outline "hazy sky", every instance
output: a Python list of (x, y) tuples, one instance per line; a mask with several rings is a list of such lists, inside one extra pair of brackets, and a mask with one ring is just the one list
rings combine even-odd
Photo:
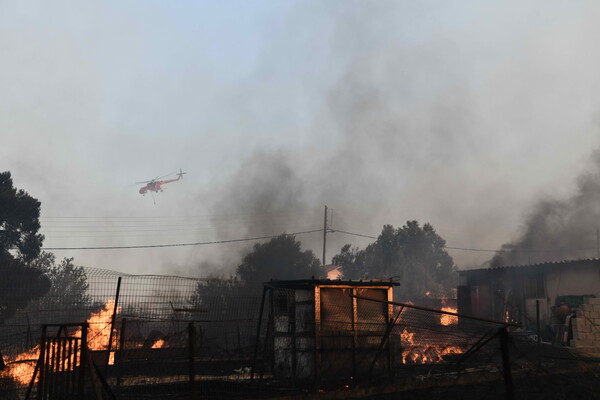
[[(432, 223), (449, 246), (493, 250), (520, 235), (523, 219), (541, 198), (567, 199), (576, 190), (577, 178), (591, 166), (591, 153), (599, 147), (600, 63), (600, 4), (594, 1), (280, 1), (0, 1), (0, 170), (11, 170), (15, 185), (42, 201), (42, 223), (46, 247), (128, 246), (216, 241), (322, 228), (324, 204), (333, 209), (333, 228), (376, 236), (384, 223), (400, 226), (410, 219)], [(56, 251), (57, 257), (74, 256), (77, 264), (137, 273), (173, 273), (198, 276), (217, 271), (229, 274), (248, 243), (153, 249)], [(188, 172), (183, 181), (167, 185), (164, 193), (142, 197), (133, 183), (173, 172), (181, 168)], [(493, 254), (452, 250), (451, 254), (460, 268), (474, 267)], [(364, 247), (370, 240), (336, 233), (328, 236), (329, 258), (346, 242)], [(307, 234), (297, 237), (321, 257), (321, 234)]]

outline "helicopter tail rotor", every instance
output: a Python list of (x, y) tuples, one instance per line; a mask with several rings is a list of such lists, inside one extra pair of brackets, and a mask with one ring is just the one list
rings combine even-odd
[(187, 173), (188, 172), (183, 172), (181, 168), (180, 167), (180, 172), (178, 173), (177, 174), (179, 178), (179, 179), (183, 179), (183, 175)]

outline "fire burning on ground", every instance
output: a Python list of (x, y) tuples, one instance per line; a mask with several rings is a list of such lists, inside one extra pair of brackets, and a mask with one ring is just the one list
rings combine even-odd
[(427, 341), (422, 339), (418, 339), (416, 333), (412, 332), (405, 328), (400, 335), (403, 348), (402, 359), (403, 364), (409, 364), (407, 363), (418, 364), (433, 363), (442, 361), (443, 357), (450, 354), (461, 354), (465, 351), (462, 347), (453, 345), (442, 345), (431, 343), (427, 343)]
[(32, 349), (19, 354), (15, 357), (7, 357), (7, 366), (5, 370), (0, 373), (3, 378), (12, 378), (16, 381), (22, 384), (28, 384), (33, 374), (36, 362), (39, 357), (39, 345)]
[[(97, 312), (92, 314), (88, 320), (87, 345), (90, 350), (106, 350), (108, 346), (113, 309), (114, 309), (114, 301), (109, 301)], [(11, 378), (17, 382), (24, 385), (29, 383), (34, 373), (35, 367), (40, 355), (40, 345), (38, 345), (29, 350), (12, 357), (8, 356), (6, 360), (7, 367), (1, 374), (1, 376)], [(81, 328), (79, 328), (68, 336), (72, 337), (81, 337)], [(73, 362), (73, 355), (68, 365), (79, 366), (79, 358), (77, 358), (77, 363)], [(117, 345), (117, 338), (115, 334), (111, 348), (116, 349)], [(114, 364), (114, 352), (111, 352), (109, 359), (109, 364)]]
[[(458, 317), (454, 315), (445, 314), (441, 314), (440, 317), (440, 324), (445, 326), (454, 325), (458, 324)], [(442, 300), (442, 304), (441, 311), (443, 311), (453, 313), (457, 313), (457, 308), (448, 306), (446, 304), (446, 299)]]
[[(103, 350), (107, 349), (109, 344), (111, 323), (114, 306), (114, 301), (111, 300), (105, 304), (103, 308), (96, 313), (93, 313), (87, 321), (89, 325), (87, 334), (88, 338), (88, 348), (91, 350)], [(114, 351), (117, 347), (117, 335), (113, 335), (112, 340), (111, 347)], [(114, 352), (111, 352), (109, 359), (109, 364), (114, 364)], [(79, 329), (75, 334), (80, 336), (81, 334)], [(117, 307), (117, 312), (120, 312), (120, 307)]]
[[(410, 327), (404, 327), (400, 333), (400, 337), (402, 352), (402, 360), (403, 364), (418, 364), (433, 363), (442, 361), (444, 356), (452, 354), (462, 354), (466, 349), (459, 345), (453, 344), (441, 344), (437, 342), (432, 342), (424, 332)], [(454, 315), (444, 314), (439, 314), (439, 325), (442, 326), (450, 327), (458, 324), (458, 317)], [(452, 313), (457, 313), (457, 308), (446, 306), (444, 301), (441, 311)]]

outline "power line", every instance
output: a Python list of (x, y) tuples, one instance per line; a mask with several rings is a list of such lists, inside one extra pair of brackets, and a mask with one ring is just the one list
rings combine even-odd
[[(479, 252), (490, 252), (494, 253), (501, 252), (531, 253), (550, 253), (560, 251), (588, 251), (595, 250), (595, 248), (564, 249), (538, 249), (522, 250), (514, 249), (510, 250), (496, 249), (481, 249), (458, 247), (444, 246), (445, 249), (453, 250), (457, 250)], [(346, 234), (354, 236), (363, 237), (373, 239), (378, 239), (378, 237), (350, 232), (338, 230), (330, 230), (330, 232), (337, 232)]]
[(258, 212), (234, 213), (201, 215), (157, 216), (52, 216), (40, 217), (41, 221), (47, 220), (49, 221), (60, 222), (60, 220), (75, 221), (85, 222), (85, 220), (96, 221), (119, 220), (129, 220), (133, 221), (148, 220), (176, 220), (207, 219), (212, 220), (214, 219), (233, 218), (260, 217), (271, 218), (278, 215), (295, 216), (302, 216), (301, 212), (280, 211), (282, 212)]
[[(40, 232), (52, 236), (56, 233), (71, 233), (75, 234), (88, 233), (112, 233), (123, 232), (128, 233), (158, 231), (162, 232), (173, 231), (188, 231), (203, 230), (216, 227), (223, 228), (244, 226), (273, 224), (273, 217), (266, 217), (264, 213), (239, 218), (234, 216), (230, 218), (226, 217), (203, 219), (193, 219), (196, 217), (178, 217), (162, 219), (148, 219), (144, 217), (132, 220), (127, 217), (112, 219), (118, 217), (107, 217), (103, 219), (83, 217), (55, 217), (60, 219), (43, 221)], [(278, 226), (293, 225), (298, 219), (286, 214), (283, 219), (280, 215), (277, 219)]]
[(454, 247), (444, 246), (445, 249), (456, 250), (470, 251), (479, 252), (492, 252), (497, 253), (495, 252), (500, 252), (501, 250), (481, 249), (464, 248), (458, 247)]
[[(454, 250), (474, 251), (479, 252), (496, 252), (499, 250), (479, 249), (472, 249), (468, 248), (454, 247), (444, 246), (444, 248)], [(377, 237), (368, 235), (361, 234), (350, 232), (338, 230), (334, 230), (331, 232), (337, 232), (355, 236), (368, 238), (373, 239), (377, 239)]]
[(378, 237), (367, 235), (350, 232), (338, 230), (337, 229), (335, 230), (330, 230), (330, 232), (337, 232), (346, 234), (354, 236), (363, 237), (373, 239), (377, 239)]
[[(149, 245), (125, 246), (109, 246), (87, 247), (43, 247), (42, 250), (105, 250), (128, 249), (155, 248), (176, 247), (193, 246), (215, 244), (220, 244), (238, 242), (250, 241), (275, 238), (281, 235), (270, 235), (266, 236), (248, 238), (213, 241), (206, 242), (186, 243), (169, 244)], [(290, 233), (289, 235), (298, 235), (318, 232), (322, 232), (322, 229), (318, 229), (314, 230)]]
[[(186, 226), (187, 224), (161, 224), (157, 225), (146, 225), (145, 227), (151, 229), (128, 229), (120, 230), (122, 228), (143, 227), (138, 225), (102, 226), (95, 225), (81, 226), (68, 226), (70, 228), (101, 228), (100, 230), (66, 230), (62, 231), (42, 230), (43, 233), (99, 233), (103, 234), (110, 233), (114, 233), (110, 236), (119, 236), (113, 234), (118, 233), (141, 234), (141, 233), (154, 232), (193, 231), (193, 228), (184, 228), (174, 229), (170, 227)], [(177, 247), (219, 244), (276, 238), (278, 234), (258, 237), (215, 241), (150, 245), (118, 246), (69, 247), (43, 247), (44, 250), (93, 250), (126, 249), (156, 248)], [(526, 253), (550, 253), (558, 251), (588, 251), (595, 250), (596, 248), (562, 249), (531, 249), (525, 250), (511, 249), (507, 250), (501, 249), (486, 249), (444, 246), (445, 249), (452, 250), (494, 253), (503, 252)], [(377, 236), (369, 235), (334, 229), (327, 228), (328, 233), (339, 233), (376, 240)], [(125, 219), (136, 217), (48, 217), (46, 218), (83, 219), (105, 218), (107, 220), (114, 218), (122, 219), (123, 222), (130, 222)], [(294, 235), (323, 232), (323, 229), (301, 231), (289, 234)], [(168, 219), (177, 218), (205, 218), (203, 217), (166, 217), (149, 217), (152, 218), (164, 218)], [(50, 229), (54, 229), (67, 228), (67, 226), (52, 226)], [(233, 225), (237, 221), (221, 221)], [(119, 230), (106, 230), (102, 228), (115, 228)], [(232, 215), (245, 215), (243, 214), (229, 214)], [(156, 222), (160, 222), (155, 220), (149, 223)], [(192, 222), (189, 226), (194, 226)], [(154, 228), (164, 228), (162, 229), (152, 229)], [(143, 222), (138, 219), (137, 222)]]

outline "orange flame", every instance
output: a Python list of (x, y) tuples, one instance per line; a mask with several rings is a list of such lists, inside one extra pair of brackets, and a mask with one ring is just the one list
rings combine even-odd
[[(87, 342), (89, 350), (106, 350), (108, 346), (114, 301), (111, 300), (104, 305), (102, 309), (95, 313), (92, 313), (90, 317), (87, 321), (89, 325), (87, 335)], [(17, 382), (24, 385), (29, 383), (33, 375), (36, 363), (40, 355), (40, 346), (38, 345), (33, 348), (11, 357), (12, 356), (6, 356), (6, 369), (0, 373), (0, 376), (11, 378)], [(81, 337), (81, 328), (69, 335), (72, 337)], [(114, 352), (111, 352), (109, 359), (109, 364), (114, 364)], [(116, 350), (117, 342), (116, 335), (114, 335), (112, 348)], [(79, 366), (79, 361), (73, 366), (74, 367)], [(71, 355), (71, 365), (73, 360), (73, 355)]]
[(158, 339), (152, 346), (153, 349), (160, 348), (164, 348), (166, 343), (165, 340), (161, 339)]
[[(410, 327), (406, 327), (400, 332), (400, 336), (402, 351), (402, 362), (420, 364), (429, 363), (433, 363), (442, 361), (444, 356), (451, 354), (462, 354), (466, 350), (460, 346), (450, 345), (445, 345), (437, 343), (433, 343), (426, 337), (418, 337), (418, 331), (410, 330)], [(458, 317), (454, 315), (440, 314), (439, 321), (440, 325), (445, 326), (453, 325), (458, 323)], [(457, 309), (453, 307), (446, 306), (444, 301), (441, 311), (456, 313)]]
[[(104, 350), (108, 349), (112, 316), (115, 301), (111, 300), (103, 306), (101, 310), (96, 313), (93, 313), (87, 321), (89, 325), (87, 335), (88, 348), (91, 350)], [(114, 350), (116, 350), (118, 341), (117, 339), (117, 335), (113, 335), (111, 348), (112, 350), (109, 359), (109, 364), (114, 365)], [(80, 335), (81, 333), (79, 329), (76, 334)], [(117, 307), (117, 312), (120, 312), (120, 307)]]
[(6, 369), (0, 373), (3, 378), (11, 377), (16, 381), (24, 385), (29, 383), (34, 370), (35, 364), (39, 356), (40, 349), (38, 344), (34, 348), (19, 354), (14, 357), (7, 357)]
[[(440, 324), (446, 326), (451, 325), (458, 324), (458, 317), (453, 315), (444, 314), (440, 314)], [(448, 312), (457, 313), (457, 309), (453, 307), (442, 307), (441, 310), (444, 311)]]
[(411, 332), (408, 328), (404, 328), (404, 330), (400, 333), (402, 346), (403, 350), (402, 355), (402, 361), (404, 364), (409, 363), (421, 364), (438, 362), (442, 361), (443, 357), (450, 354), (462, 354), (465, 350), (459, 346), (442, 346), (435, 344), (427, 343), (424, 341), (417, 341), (415, 332)]
[[(440, 317), (440, 324), (445, 326), (458, 324), (458, 317), (456, 316), (445, 314), (441, 314)], [(446, 298), (442, 298), (442, 305), (441, 310), (446, 312), (457, 313), (458, 311), (456, 307), (452, 307), (447, 305), (446, 300)]]

